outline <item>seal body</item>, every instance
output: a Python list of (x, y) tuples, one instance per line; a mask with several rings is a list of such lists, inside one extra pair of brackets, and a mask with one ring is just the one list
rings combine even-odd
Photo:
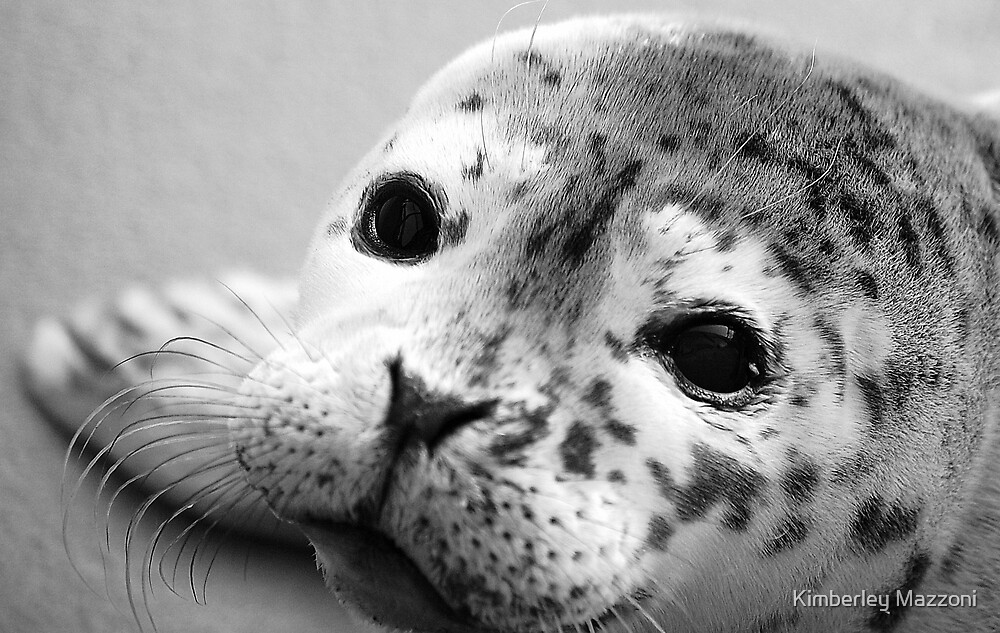
[(418, 94), (407, 112), (345, 182), (318, 227), (300, 282), (293, 336), (250, 371), (232, 402), (231, 449), (249, 483), (278, 517), (299, 525), (312, 540), (332, 590), (354, 610), (386, 626), (423, 631), (839, 631), (931, 630), (946, 621), (985, 631), (997, 619), (990, 573), (963, 575), (962, 604), (945, 612), (919, 608), (912, 597), (941, 586), (964, 564), (961, 544), (995, 425), (992, 410), (998, 357), (996, 255), (1000, 240), (1000, 135), (996, 123), (958, 112), (875, 73), (726, 29), (686, 25), (651, 17), (587, 18), (507, 35), (467, 52), (433, 78)]

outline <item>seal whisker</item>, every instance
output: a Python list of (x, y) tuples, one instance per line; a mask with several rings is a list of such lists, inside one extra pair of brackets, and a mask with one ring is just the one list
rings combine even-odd
[[(147, 567), (147, 576), (151, 578), (153, 561), (157, 549), (168, 525), (181, 518), (206, 498), (214, 499), (210, 505), (202, 511), (198, 517), (184, 523), (184, 527), (165, 547), (157, 562), (158, 576), (175, 594), (180, 560), (195, 532), (199, 532), (199, 540), (188, 556), (190, 560), (189, 586), (194, 596), (198, 595), (193, 583), (194, 567), (199, 557), (201, 545), (219, 524), (219, 517), (239, 509), (240, 513), (248, 517), (252, 513), (240, 504), (249, 497), (244, 493), (246, 489), (238, 472), (230, 472), (224, 474), (217, 479), (202, 486), (199, 490), (188, 497), (173, 514), (160, 522), (149, 542), (144, 557)], [(169, 580), (163, 568), (164, 563), (173, 549), (177, 548), (172, 572)], [(240, 491), (240, 494), (227, 499), (227, 492)], [(213, 518), (217, 517), (205, 526), (205, 521)], [(205, 573), (206, 579), (210, 570), (210, 564)], [(230, 527), (226, 531), (226, 535), (234, 528)]]
[[(250, 275), (218, 283), (169, 283), (159, 293), (140, 288), (39, 325), (26, 379), (35, 401), (55, 423), (86, 419), (71, 437), (63, 465), (63, 542), (70, 543), (70, 506), (90, 528), (106, 576), (124, 560), (128, 609), (142, 630), (153, 626), (152, 599), (187, 593), (205, 603), (234, 533), (309, 539), (330, 590), (353, 609), (393, 629), (543, 633), (666, 633), (671, 630), (888, 630), (900, 621), (953, 624), (955, 613), (840, 605), (836, 612), (787, 604), (790, 590), (915, 591), (948, 567), (983, 592), (993, 579), (963, 561), (985, 554), (955, 548), (990, 541), (963, 517), (974, 516), (997, 422), (992, 394), (1000, 361), (995, 261), (1000, 257), (1000, 133), (993, 124), (955, 110), (879, 74), (723, 26), (633, 15), (544, 24), (548, 0), (528, 0), (503, 13), (488, 40), (435, 74), (406, 110), (391, 136), (352, 171), (322, 220), (297, 286)], [(535, 2), (517, 32), (500, 35), (506, 15)], [(960, 611), (973, 629), (997, 611)]]
[[(530, 77), (532, 54), (532, 50), (536, 34), (544, 12), (548, 5), (548, 0), (542, 0), (542, 6), (537, 15), (531, 31), (525, 57), (525, 68), (524, 95), (525, 107), (528, 107), (530, 91), (531, 75)], [(526, 119), (524, 138), (522, 142), (522, 150), (520, 160), (520, 170), (523, 174), (525, 168), (524, 164), (528, 139), (530, 135), (529, 121)]]
[(631, 604), (643, 617), (647, 621), (655, 628), (658, 633), (667, 633), (661, 624), (644, 608), (640, 602), (630, 595), (626, 595), (625, 598), (629, 604)]
[[(285, 349), (282, 339), (277, 336), (268, 325), (248, 303), (245, 299), (230, 286), (220, 280), (217, 282), (221, 285), (239, 301), (254, 318), (271, 338), (281, 349)], [(283, 313), (269, 302), (273, 312), (280, 318), (285, 325), (289, 334), (293, 334), (294, 330), (288, 324)], [(227, 330), (216, 323), (216, 325), (248, 349), (252, 351), (250, 347), (241, 341)]]

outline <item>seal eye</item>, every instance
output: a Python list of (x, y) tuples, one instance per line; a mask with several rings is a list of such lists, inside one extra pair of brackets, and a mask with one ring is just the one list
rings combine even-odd
[(369, 197), (355, 234), (363, 246), (374, 255), (399, 261), (412, 262), (424, 259), (436, 251), (439, 230), (438, 221), (438, 212), (428, 193), (415, 177), (404, 175), (381, 182)]
[(752, 329), (736, 319), (723, 315), (714, 315), (665, 327), (651, 324), (644, 335), (645, 342), (675, 379), (682, 391), (691, 398), (719, 406), (736, 407), (746, 403), (762, 382), (763, 355), (762, 347)]
[(739, 328), (725, 323), (707, 323), (687, 327), (675, 334), (670, 354), (677, 371), (686, 380), (694, 386), (705, 391), (722, 394), (736, 393), (745, 388), (757, 374), (755, 365), (752, 361), (750, 346), (747, 335)]

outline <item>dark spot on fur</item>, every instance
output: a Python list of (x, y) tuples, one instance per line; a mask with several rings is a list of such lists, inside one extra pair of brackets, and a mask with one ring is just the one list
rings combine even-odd
[(915, 532), (919, 513), (918, 509), (906, 508), (896, 503), (888, 504), (878, 495), (873, 495), (861, 503), (857, 509), (850, 525), (850, 537), (860, 550), (870, 553), (878, 553), (890, 542), (902, 540)]
[(862, 292), (865, 296), (876, 301), (879, 297), (879, 290), (877, 281), (870, 272), (860, 269), (856, 269), (855, 272), (856, 281)]
[(742, 531), (746, 529), (752, 515), (749, 505), (743, 506), (731, 507), (724, 512), (721, 518), (721, 524), (728, 529), (734, 531)]
[[(710, 150), (717, 149), (718, 131), (714, 123), (708, 120), (695, 120), (689, 124), (686, 136), (693, 145), (701, 149)], [(727, 157), (732, 154), (730, 151), (726, 151)]]
[(843, 339), (839, 331), (833, 327), (821, 317), (817, 316), (814, 320), (814, 326), (821, 340), (825, 342), (829, 349), (828, 358), (832, 365), (837, 378), (842, 387), (843, 378), (846, 371), (846, 367), (845, 348)]
[(525, 256), (530, 259), (535, 259), (547, 251), (551, 238), (556, 228), (555, 224), (550, 224), (543, 226), (540, 218), (535, 224), (526, 242), (525, 249)]
[(393, 149), (394, 145), (398, 138), (398, 134), (393, 134), (386, 142), (383, 147), (383, 153), (389, 153)]
[(801, 613), (797, 610), (782, 612), (777, 612), (763, 618), (757, 630), (760, 633), (787, 633), (794, 630), (801, 617)]
[(902, 247), (904, 256), (907, 263), (915, 272), (920, 273), (922, 269), (922, 263), (920, 257), (920, 245), (919, 238), (913, 227), (910, 218), (904, 214), (899, 217), (898, 238)]
[(524, 63), (529, 66), (539, 66), (545, 63), (541, 55), (536, 50), (526, 50), (518, 53), (516, 58), (519, 62)]
[(543, 123), (539, 123), (532, 128), (529, 137), (532, 144), (546, 147), (546, 161), (552, 156), (562, 153), (568, 145), (569, 139), (564, 131), (556, 125)]
[(484, 337), (480, 346), (480, 350), (472, 360), (475, 370), (470, 377), (469, 382), (474, 386), (482, 384), (490, 375), (496, 371), (499, 365), (499, 352), (513, 329), (511, 325), (505, 324), (490, 336)]
[(843, 193), (839, 199), (839, 206), (845, 212), (848, 222), (848, 229), (851, 237), (860, 248), (867, 249), (872, 241), (875, 230), (876, 216), (867, 205), (860, 202), (851, 193)]
[(612, 386), (608, 380), (601, 378), (596, 378), (591, 384), (589, 391), (583, 396), (583, 400), (596, 408), (604, 415), (609, 416), (613, 414), (613, 407), (611, 399)]
[(781, 432), (777, 429), (773, 427), (765, 427), (759, 432), (758, 437), (762, 440), (766, 440), (781, 436)]
[(613, 418), (609, 418), (604, 423), (605, 428), (612, 437), (625, 445), (634, 446), (636, 442), (636, 430), (634, 426), (620, 421)]
[(893, 182), (885, 171), (869, 157), (867, 150), (862, 149), (860, 150), (853, 150), (850, 155), (854, 162), (857, 169), (871, 180), (876, 185), (880, 187), (888, 187)]
[(649, 457), (646, 461), (646, 465), (650, 472), (652, 478), (661, 496), (668, 500), (673, 500), (675, 491), (675, 486), (668, 468), (661, 462)]
[(642, 160), (634, 160), (623, 167), (615, 177), (612, 190), (619, 196), (630, 189), (635, 186), (635, 182), (642, 170)]
[(533, 188), (534, 180), (524, 180), (513, 184), (509, 189), (508, 194), (508, 198), (509, 202), (514, 203), (519, 201), (525, 197)]
[(782, 474), (780, 481), (780, 485), (784, 493), (792, 502), (799, 504), (811, 501), (819, 482), (819, 475), (818, 468), (813, 461), (806, 459), (799, 459), (794, 465)]
[[(554, 398), (554, 389), (561, 386), (570, 386), (572, 373), (569, 368), (563, 365), (558, 365), (551, 370), (550, 377), (548, 381), (542, 386), (542, 392)], [(540, 349), (541, 353), (546, 353), (546, 350)]]
[[(470, 473), (476, 478), (491, 482), (495, 481), (496, 479), (489, 469), (478, 463), (469, 463)], [(449, 481), (450, 484), (454, 484), (457, 475), (453, 469), (449, 467), (448, 469)], [(489, 498), (488, 488), (484, 493), (484, 497)], [(432, 491), (428, 490), (424, 492), (427, 494)], [(510, 482), (503, 482), (506, 484)]]
[(853, 488), (863, 483), (872, 472), (875, 464), (873, 457), (869, 454), (863, 451), (857, 453), (846, 460), (836, 465), (831, 469), (829, 477), (830, 482), (836, 485), (849, 485)]
[(630, 359), (625, 344), (610, 331), (605, 331), (605, 343), (611, 354), (612, 358), (620, 362), (625, 362)]
[(442, 219), (440, 230), (441, 240), (442, 247), (451, 247), (459, 244), (465, 239), (470, 221), (469, 213), (465, 209), (461, 209), (451, 217), (447, 216)]
[(821, 253), (827, 256), (832, 256), (840, 250), (837, 245), (832, 239), (825, 237), (819, 241), (819, 249)]
[(869, 413), (869, 420), (872, 428), (876, 428), (881, 425), (884, 419), (885, 400), (882, 388), (876, 379), (867, 375), (859, 375), (855, 378), (860, 389), (867, 409)]
[(600, 446), (591, 427), (580, 421), (575, 421), (568, 430), (565, 438), (560, 445), (559, 449), (565, 471), (581, 475), (591, 479), (594, 478), (595, 468), (593, 453)]
[(953, 271), (955, 266), (954, 258), (950, 248), (945, 229), (938, 209), (933, 200), (924, 198), (918, 201), (916, 207), (917, 211), (923, 214), (926, 220), (929, 241), (939, 259), (949, 271)]
[(574, 268), (578, 267), (587, 254), (599, 235), (603, 233), (611, 219), (618, 202), (624, 193), (635, 186), (637, 177), (643, 165), (642, 160), (637, 160), (628, 164), (615, 175), (611, 183), (596, 202), (588, 217), (583, 220), (581, 226), (569, 234), (561, 251), (561, 259)]
[(862, 106), (848, 86), (834, 82), (830, 82), (830, 86), (838, 95), (847, 107), (850, 112), (861, 117), (868, 117), (868, 110)]
[(762, 555), (766, 557), (774, 556), (783, 551), (793, 547), (807, 538), (809, 531), (808, 524), (799, 517), (791, 516), (787, 516), (778, 526), (775, 535), (766, 540), (763, 547)]
[(884, 369), (885, 374), (881, 384), (884, 404), (884, 408), (900, 408), (904, 406), (919, 381), (926, 386), (932, 387), (940, 380), (942, 368), (940, 359), (931, 352), (922, 350), (914, 351), (905, 362), (895, 361), (887, 362)]
[(951, 583), (954, 577), (955, 572), (960, 569), (964, 562), (963, 557), (963, 548), (961, 542), (954, 542), (940, 562), (940, 576), (946, 583)]
[(864, 148), (857, 154), (866, 156), (870, 151), (874, 149), (895, 147), (896, 143), (894, 138), (886, 130), (881, 127), (881, 123), (875, 119), (870, 109), (861, 102), (854, 91), (854, 87), (842, 83), (830, 82), (833, 88), (848, 110), (858, 122), (857, 128), (863, 133)]
[(744, 156), (766, 163), (775, 159), (775, 153), (774, 149), (768, 141), (759, 133), (755, 133), (746, 138), (741, 147), (740, 153)]
[(607, 479), (608, 481), (614, 483), (627, 483), (627, 479), (623, 471), (619, 469), (614, 469), (608, 472)]
[(603, 175), (606, 171), (607, 158), (605, 150), (608, 138), (604, 135), (593, 131), (588, 137), (588, 150), (592, 157), (594, 165), (594, 171), (596, 175)]
[(552, 408), (544, 407), (539, 409), (525, 412), (521, 417), (521, 425), (517, 431), (495, 436), (489, 447), (490, 454), (502, 464), (509, 466), (518, 466), (523, 465), (525, 459), (524, 450), (531, 446), (550, 434), (549, 417)]
[(716, 249), (720, 252), (727, 252), (731, 251), (738, 241), (739, 237), (736, 231), (731, 229), (729, 229), (721, 232), (718, 236), (716, 242)]
[(648, 528), (647, 545), (652, 549), (662, 551), (666, 549), (670, 538), (673, 533), (673, 528), (667, 518), (662, 515), (653, 515), (649, 522)]
[(812, 399), (816, 396), (816, 386), (810, 382), (805, 383), (795, 383), (792, 387), (792, 394), (788, 399), (788, 403), (794, 407), (807, 407), (812, 403)]
[(709, 509), (721, 500), (728, 501), (730, 508), (723, 517), (723, 524), (733, 530), (744, 530), (752, 513), (751, 508), (752, 502), (764, 486), (765, 479), (759, 472), (745, 465), (734, 458), (712, 450), (704, 445), (696, 445), (692, 451), (694, 462), (691, 468), (690, 481), (685, 485), (676, 487), (674, 491), (678, 518), (682, 521), (691, 521), (702, 518)]
[(800, 173), (803, 180), (807, 183), (814, 183), (803, 192), (806, 197), (806, 202), (815, 217), (819, 220), (825, 219), (827, 208), (827, 194), (826, 189), (823, 185), (827, 167), (821, 167), (809, 160), (799, 155), (793, 155), (786, 160), (786, 166), (791, 171)]
[(477, 149), (477, 153), (475, 161), (472, 165), (464, 166), (461, 171), (463, 179), (468, 181), (475, 182), (479, 180), (483, 174), (485, 158), (485, 154), (482, 148)]
[(328, 237), (335, 237), (343, 234), (348, 230), (349, 226), (347, 222), (344, 218), (338, 218), (327, 225), (326, 233)]
[(465, 112), (476, 112), (482, 110), (484, 103), (482, 96), (478, 92), (474, 92), (457, 104), (458, 109)]
[(543, 57), (536, 51), (525, 51), (518, 55), (517, 59), (521, 62), (527, 65), (529, 70), (537, 70), (541, 72), (541, 76), (542, 82), (551, 87), (557, 87), (561, 82), (561, 75), (558, 69), (549, 61)]
[(680, 139), (678, 135), (674, 134), (661, 134), (657, 139), (656, 143), (659, 150), (665, 153), (672, 153), (680, 147)]
[(769, 244), (769, 250), (774, 258), (782, 274), (785, 276), (804, 293), (808, 294), (812, 292), (812, 284), (809, 278), (807, 263), (793, 256), (780, 245), (776, 243)]
[(890, 604), (887, 612), (878, 607), (874, 608), (868, 624), (871, 629), (880, 633), (887, 633), (896, 629), (907, 613), (910, 605), (900, 603), (899, 597), (905, 598), (912, 591), (918, 588), (922, 582), (930, 565), (930, 558), (926, 553), (916, 552), (908, 561), (904, 573), (904, 579), (901, 585), (884, 593), (890, 596)]
[(516, 278), (509, 281), (504, 293), (507, 300), (508, 307), (512, 309), (516, 309), (523, 306), (526, 295), (524, 283)]

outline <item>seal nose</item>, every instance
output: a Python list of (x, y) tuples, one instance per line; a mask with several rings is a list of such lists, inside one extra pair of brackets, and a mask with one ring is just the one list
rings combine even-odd
[(422, 379), (405, 371), (400, 358), (396, 358), (389, 365), (392, 389), (390, 408), (385, 420), (386, 425), (401, 432), (401, 445), (414, 441), (424, 444), (430, 454), (448, 436), (466, 424), (485, 418), (492, 414), (497, 401), (468, 402), (452, 395), (432, 391)]

